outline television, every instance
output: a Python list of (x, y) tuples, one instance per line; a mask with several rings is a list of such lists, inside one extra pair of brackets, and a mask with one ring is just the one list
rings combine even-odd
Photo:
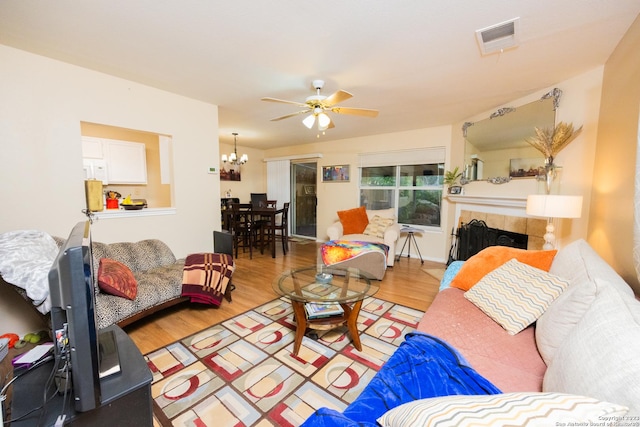
[(99, 333), (96, 324), (93, 265), (91, 242), (90, 221), (83, 221), (74, 226), (52, 265), (48, 277), (52, 305), (51, 312), (51, 321), (57, 369), (56, 380), (59, 390), (65, 390), (71, 393), (76, 411), (83, 412), (91, 410), (99, 406), (101, 401), (100, 378), (106, 369), (113, 373), (119, 371), (118, 351), (113, 331), (109, 330)]

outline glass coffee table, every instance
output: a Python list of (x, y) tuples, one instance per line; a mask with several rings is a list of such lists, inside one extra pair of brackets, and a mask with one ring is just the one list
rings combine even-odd
[[(294, 312), (297, 327), (294, 344), (293, 354), (297, 355), (300, 349), (301, 343), (307, 329), (324, 329), (346, 325), (351, 336), (355, 348), (361, 352), (362, 347), (357, 326), (357, 319), (364, 299), (375, 294), (379, 289), (379, 285), (365, 273), (355, 268), (334, 268), (323, 266), (314, 266), (285, 271), (273, 283), (273, 288), (277, 294), (290, 299)], [(305, 308), (306, 304), (333, 304), (338, 304), (343, 310), (343, 314), (310, 319)]]

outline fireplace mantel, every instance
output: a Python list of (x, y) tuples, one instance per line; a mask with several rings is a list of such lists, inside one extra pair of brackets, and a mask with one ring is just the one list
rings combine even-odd
[(527, 197), (501, 196), (481, 196), (459, 195), (447, 195), (446, 197), (450, 202), (468, 205), (479, 205), (509, 208), (516, 208), (525, 209)]

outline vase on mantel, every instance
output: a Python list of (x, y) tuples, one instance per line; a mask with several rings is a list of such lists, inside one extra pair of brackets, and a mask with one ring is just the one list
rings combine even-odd
[(562, 167), (557, 165), (553, 163), (553, 156), (545, 158), (544, 170), (544, 174), (539, 178), (544, 184), (543, 191), (539, 191), (540, 193), (551, 194), (559, 194), (560, 176), (562, 171)]

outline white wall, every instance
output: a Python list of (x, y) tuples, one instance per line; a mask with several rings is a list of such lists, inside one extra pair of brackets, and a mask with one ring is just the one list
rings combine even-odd
[[(583, 195), (582, 217), (578, 219), (556, 221), (556, 235), (559, 247), (580, 238), (586, 238), (591, 208), (591, 190), (594, 178), (593, 171), (595, 160), (595, 151), (603, 77), (603, 65), (592, 70), (552, 86), (535, 94), (515, 100), (510, 105), (522, 105), (536, 100), (554, 87), (560, 88), (563, 92), (556, 115), (556, 122), (561, 121), (574, 124), (574, 128), (584, 127), (581, 134), (558, 154), (554, 162), (562, 168), (559, 193), (567, 195)], [(525, 197), (529, 194), (539, 193), (539, 184), (533, 179), (523, 179), (500, 185), (495, 185), (484, 182), (474, 182), (465, 186), (465, 194), (472, 196), (491, 196), (500, 195), (514, 197)], [(454, 143), (458, 148), (453, 157), (461, 164), (462, 160), (460, 148), (462, 141), (461, 130), (456, 138), (454, 134)], [(475, 116), (469, 120), (473, 121), (488, 117), (495, 109)], [(462, 121), (456, 128), (461, 129)]]
[[(333, 141), (325, 140), (306, 145), (286, 147), (265, 151), (265, 158), (312, 153), (322, 153), (323, 157), (318, 160), (318, 180), (321, 176), (321, 166), (336, 164), (350, 164), (352, 177), (350, 183), (318, 183), (317, 193), (318, 199), (318, 240), (323, 241), (327, 239), (326, 228), (337, 218), (336, 211), (356, 207), (359, 202), (357, 160), (357, 153), (390, 151), (443, 145), (447, 147), (445, 169), (450, 170), (457, 166), (462, 167), (464, 155), (464, 141), (461, 128), (464, 121), (475, 121), (487, 117), (501, 105), (453, 125)], [(557, 113), (557, 121), (573, 122), (575, 127), (584, 126), (583, 132), (556, 157), (556, 164), (563, 166), (561, 194), (583, 195), (584, 199), (582, 219), (557, 221), (556, 230), (559, 245), (581, 238), (586, 238), (590, 209), (590, 193), (593, 180), (592, 174), (603, 68), (597, 67), (591, 71), (554, 85), (539, 92), (513, 101), (508, 105), (520, 105), (537, 100), (544, 94), (555, 87), (562, 89), (563, 93)], [(418, 244), (424, 259), (442, 262), (446, 261), (451, 242), (450, 233), (455, 226), (455, 204), (444, 200), (442, 210), (442, 225), (440, 229), (417, 236)], [(465, 194), (473, 196), (495, 196), (524, 197), (538, 192), (538, 183), (532, 179), (524, 179), (501, 185), (495, 185), (484, 182), (475, 182), (465, 186)], [(403, 236), (397, 249), (401, 248)]]
[[(92, 227), (94, 240), (106, 242), (140, 240), (146, 238), (159, 238), (167, 243), (179, 258), (193, 252), (212, 250), (212, 231), (220, 227), (219, 202), (219, 175), (207, 174), (207, 167), (218, 164), (219, 155), (217, 106), (190, 99), (142, 85), (0, 45), (0, 198), (3, 202), (0, 217), (0, 232), (21, 229), (39, 229), (55, 235), (66, 236), (75, 223), (85, 218), (81, 211), (85, 206), (81, 156), (80, 121), (86, 121), (169, 135), (173, 138), (174, 191), (177, 214), (164, 216), (141, 216), (134, 218), (100, 219)], [(0, 311), (5, 312), (0, 301)]]
[[(326, 228), (337, 219), (336, 211), (358, 207), (360, 202), (358, 187), (358, 153), (365, 153), (404, 150), (417, 148), (449, 146), (451, 137), (451, 126), (436, 127), (334, 141), (327, 141), (321, 140), (316, 143), (269, 150), (265, 151), (265, 157), (270, 158), (291, 155), (301, 155), (313, 153), (321, 153), (323, 157), (318, 159), (317, 210), (317, 237), (319, 241), (325, 241), (329, 238), (326, 234)], [(444, 247), (448, 248), (450, 231), (444, 223), (442, 227), (416, 236), (421, 253), (424, 259), (439, 261), (446, 261)], [(349, 182), (340, 183), (336, 182), (326, 183), (321, 182), (322, 167), (330, 165), (350, 165), (350, 171), (351, 177)], [(443, 217), (447, 216), (448, 206), (443, 206)], [(401, 241), (397, 251), (400, 251), (403, 240)]]

